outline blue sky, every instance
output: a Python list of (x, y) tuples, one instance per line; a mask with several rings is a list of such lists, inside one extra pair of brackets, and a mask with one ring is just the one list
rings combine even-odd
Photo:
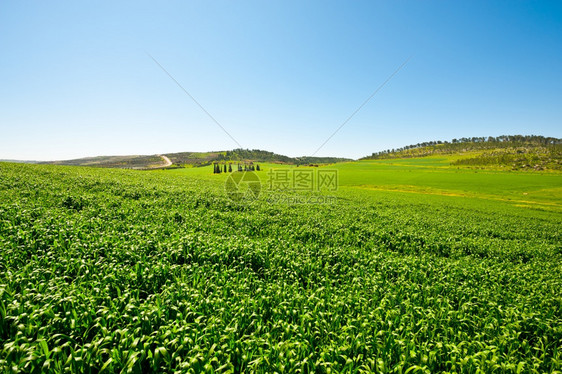
[(146, 54), (152, 55), (245, 148), (264, 149), (292, 156), (310, 155), (353, 113), (355, 109), (411, 55), (407, 64), (317, 154), (357, 158), (382, 150), (424, 141), (507, 134), (531, 134), (562, 137), (562, 1), (273, 1), (57, 2), (3, 1), (0, 5), (0, 159), (56, 160), (99, 155), (140, 154), (234, 149), (238, 147)]

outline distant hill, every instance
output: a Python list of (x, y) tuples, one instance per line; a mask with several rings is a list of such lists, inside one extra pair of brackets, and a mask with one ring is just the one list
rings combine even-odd
[(120, 168), (139, 169), (156, 168), (165, 163), (162, 158), (156, 155), (131, 155), (129, 156), (107, 156), (89, 157), (77, 159), (45, 162), (38, 162), (41, 164), (50, 164), (74, 166), (87, 166), (109, 168)]
[[(291, 164), (301, 165), (310, 164), (321, 164), (351, 161), (351, 159), (330, 157), (290, 157), (263, 150), (236, 149), (228, 151), (196, 152), (188, 152), (170, 153), (159, 155), (103, 156), (82, 158), (78, 159), (44, 162), (36, 162), (43, 164), (51, 164), (77, 166), (87, 166), (107, 168), (148, 169), (189, 167), (196, 167), (209, 165), (215, 162), (240, 161), (246, 161)], [(172, 165), (168, 167), (165, 156), (171, 161)]]
[(458, 165), (486, 167), (510, 167), (514, 169), (562, 170), (562, 139), (532, 135), (504, 135), (496, 137), (478, 137), (454, 139), (450, 141), (436, 141), (424, 142), (399, 148), (377, 152), (361, 159), (366, 160), (426, 157), (434, 155), (455, 155), (464, 156), (450, 162), (454, 165)]
[(23, 160), (5, 159), (0, 159), (0, 162), (4, 162), (19, 163), (27, 163), (31, 164), (38, 163), (38, 161), (28, 160)]
[(331, 157), (311, 157), (307, 156), (299, 157), (295, 157), (295, 158), (277, 154), (268, 151), (260, 150), (234, 149), (236, 150), (228, 151), (218, 157), (218, 161), (227, 161), (250, 160), (260, 162), (282, 163), (303, 165), (306, 164), (321, 164), (343, 162), (348, 161), (352, 161), (352, 159)]

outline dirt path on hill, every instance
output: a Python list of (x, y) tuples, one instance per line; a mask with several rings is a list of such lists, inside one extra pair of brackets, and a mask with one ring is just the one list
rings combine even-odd
[(163, 155), (159, 155), (159, 157), (161, 157), (165, 163), (164, 165), (158, 166), (161, 167), (167, 167), (172, 165), (172, 162), (167, 156)]

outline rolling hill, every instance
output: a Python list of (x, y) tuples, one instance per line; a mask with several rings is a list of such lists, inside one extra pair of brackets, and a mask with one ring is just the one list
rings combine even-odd
[[(106, 156), (90, 157), (77, 159), (46, 162), (37, 162), (44, 164), (50, 164), (76, 166), (86, 166), (108, 168), (139, 169), (155, 169), (167, 167), (168, 168), (208, 166), (214, 162), (237, 161), (246, 161), (291, 164), (296, 165), (333, 163), (347, 161), (351, 161), (351, 159), (331, 157), (290, 157), (263, 150), (236, 149), (227, 151), (195, 152), (190, 152), (168, 153), (160, 155), (138, 155), (116, 156)], [(164, 157), (166, 157), (172, 162), (172, 166), (168, 166)]]
[(415, 158), (441, 155), (450, 159), (450, 165), (484, 168), (510, 168), (514, 170), (528, 169), (541, 170), (562, 170), (562, 139), (558, 138), (531, 135), (527, 136), (521, 135), (504, 135), (497, 137), (478, 137), (454, 139), (450, 141), (432, 141), (415, 144), (396, 149), (391, 149), (375, 153), (361, 159), (365, 160)]
[[(373, 153), (359, 160), (378, 160), (416, 158), (422, 158), (430, 156), (442, 156), (448, 159), (451, 166), (476, 168), (496, 168), (518, 170), (562, 170), (562, 139), (558, 138), (532, 135), (503, 135), (496, 137), (478, 137), (454, 139), (450, 141), (429, 141)], [(196, 167), (206, 166), (216, 162), (245, 161), (294, 165), (327, 164), (352, 161), (348, 158), (326, 157), (291, 157), (259, 149), (236, 149), (224, 151), (196, 152), (184, 152), (148, 155), (98, 156), (67, 160), (43, 162), (37, 161), (14, 161), (16, 162), (112, 168), (151, 170), (149, 169)]]

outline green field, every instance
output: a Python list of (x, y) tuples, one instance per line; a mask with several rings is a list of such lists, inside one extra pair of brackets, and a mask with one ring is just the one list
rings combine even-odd
[(535, 209), (547, 209), (562, 212), (562, 173), (546, 172), (531, 172), (525, 171), (517, 172), (507, 171), (450, 167), (450, 159), (442, 157), (428, 157), (420, 159), (365, 161), (343, 164), (332, 167), (339, 169), (341, 185), (365, 189), (391, 191), (400, 191), (421, 194), (470, 197), (480, 200), (487, 200), (504, 201), (529, 207)]
[[(338, 170), (339, 190), (321, 194), (334, 198), (325, 204), (290, 204), (270, 202), (284, 193), (267, 190), (268, 172), (281, 166), (265, 163), (261, 172), (262, 191), (257, 201), (240, 203), (230, 200), (223, 189), (227, 174), (212, 175), (212, 167), (141, 171), (0, 163), (0, 372), (202, 372), (325, 373), (393, 372), (539, 373), (562, 372), (562, 172), (508, 171), (453, 167), (445, 155), (421, 158), (359, 161), (298, 170)], [(288, 192), (288, 196), (315, 196), (309, 192)], [(298, 168), (283, 166), (293, 172)]]

